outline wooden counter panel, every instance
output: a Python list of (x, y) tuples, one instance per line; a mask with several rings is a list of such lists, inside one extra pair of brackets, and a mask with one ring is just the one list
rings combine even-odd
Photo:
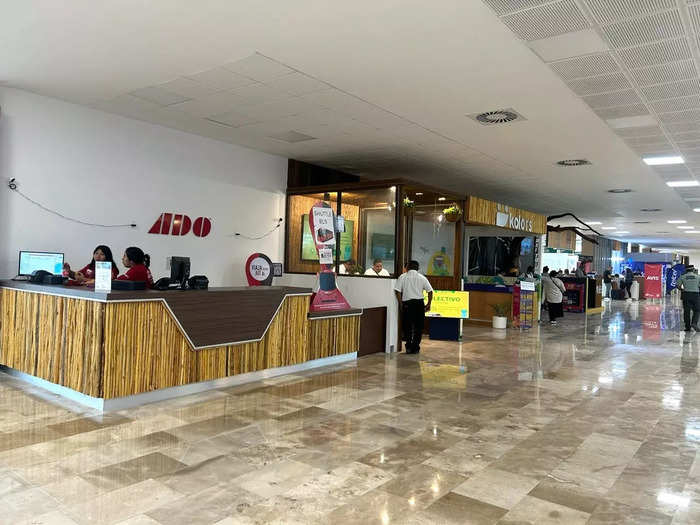
[[(491, 322), (494, 312), (491, 305), (506, 303), (512, 306), (512, 293), (505, 292), (469, 291), (469, 319), (472, 321), (486, 321)], [(512, 321), (512, 309), (509, 305), (508, 319)]]
[(0, 364), (95, 397), (101, 397), (102, 370), (101, 365), (102, 311), (103, 305), (97, 302), (3, 289), (0, 297), (2, 317), (0, 340)]
[(326, 319), (320, 319), (310, 322), (309, 329), (308, 343), (307, 347), (309, 352), (309, 359), (317, 359), (334, 355), (335, 349), (335, 333), (337, 325), (336, 321), (340, 318), (328, 318)]

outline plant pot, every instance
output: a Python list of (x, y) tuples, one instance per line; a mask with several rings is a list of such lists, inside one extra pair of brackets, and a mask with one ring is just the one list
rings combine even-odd
[(462, 214), (458, 213), (453, 213), (455, 214), (445, 214), (445, 220), (448, 222), (454, 223), (458, 222)]
[(494, 316), (492, 318), (492, 325), (494, 329), (506, 329), (507, 327), (507, 322), (508, 318), (506, 317)]

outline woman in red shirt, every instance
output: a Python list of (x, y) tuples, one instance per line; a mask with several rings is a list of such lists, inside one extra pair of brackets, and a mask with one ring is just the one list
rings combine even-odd
[(125, 280), (132, 281), (145, 282), (150, 289), (153, 285), (153, 281), (151, 273), (149, 269), (150, 263), (150, 256), (137, 247), (130, 247), (125, 250), (122, 260), (123, 263), (128, 269), (125, 274), (119, 276), (117, 280)]
[(116, 279), (119, 273), (118, 268), (113, 258), (112, 250), (107, 245), (98, 245), (93, 252), (93, 257), (90, 263), (77, 272), (72, 271), (68, 263), (64, 264), (64, 275), (68, 275), (72, 279), (85, 284), (88, 284), (94, 281), (95, 277), (95, 261), (106, 262), (111, 262), (112, 279)]

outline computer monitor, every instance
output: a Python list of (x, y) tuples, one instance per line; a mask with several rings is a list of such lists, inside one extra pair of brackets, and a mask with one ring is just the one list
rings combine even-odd
[(56, 275), (61, 275), (63, 269), (64, 257), (63, 253), (25, 251), (19, 251), (19, 262), (18, 275), (27, 276), (38, 270), (44, 270)]
[(175, 256), (171, 256), (171, 273), (170, 278), (171, 286), (178, 284), (183, 288), (189, 277), (190, 271), (190, 257)]

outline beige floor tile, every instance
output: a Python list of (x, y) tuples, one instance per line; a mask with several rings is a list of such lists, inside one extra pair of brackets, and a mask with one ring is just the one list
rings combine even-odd
[(537, 485), (538, 480), (524, 476), (492, 468), (485, 468), (451, 490), (455, 493), (503, 508), (508, 509), (513, 507)]
[(526, 496), (502, 518), (501, 522), (503, 525), (525, 523), (535, 523), (539, 525), (581, 525), (586, 524), (590, 517), (590, 514), (586, 513), (548, 501), (538, 499), (530, 496)]

